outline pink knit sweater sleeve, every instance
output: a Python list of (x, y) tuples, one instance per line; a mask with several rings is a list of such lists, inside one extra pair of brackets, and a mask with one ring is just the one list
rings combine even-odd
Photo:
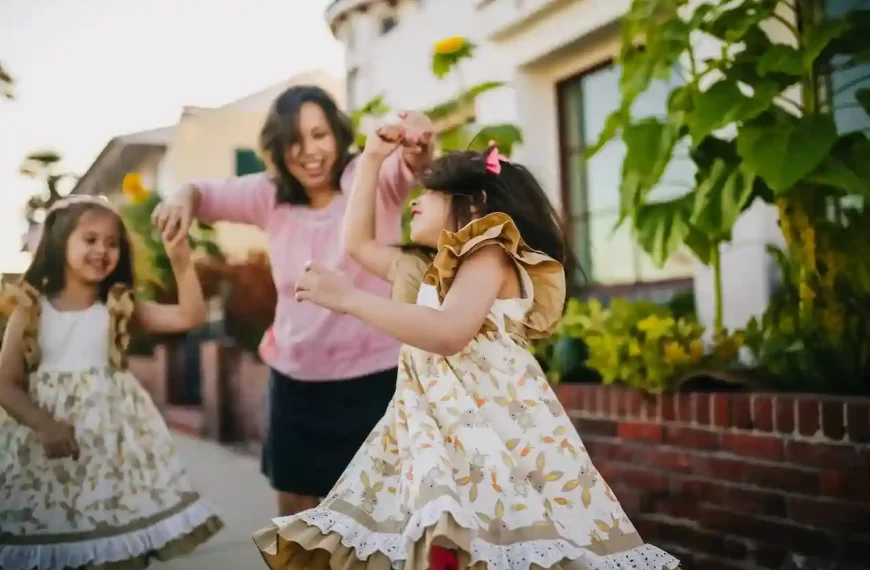
[[(414, 176), (410, 169), (405, 162), (400, 152), (394, 152), (383, 163), (379, 174), (378, 191), (379, 204), (390, 218), (389, 223), (396, 223), (391, 219), (400, 217), (413, 184)], [(350, 192), (353, 182), (359, 158), (357, 157), (347, 166), (341, 177), (341, 187), (344, 192)]]
[(254, 225), (265, 229), (269, 215), (276, 206), (276, 188), (266, 174), (260, 173), (233, 178), (214, 180), (197, 180), (192, 183), (200, 192), (200, 203), (196, 214), (199, 219), (207, 223), (223, 221)]

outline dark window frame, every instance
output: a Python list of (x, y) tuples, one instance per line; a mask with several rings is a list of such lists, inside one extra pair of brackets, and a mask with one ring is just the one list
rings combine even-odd
[[(559, 155), (559, 179), (563, 221), (567, 237), (573, 244), (577, 221), (583, 223), (587, 229), (587, 244), (590, 240), (588, 232), (591, 211), (585, 207), (580, 215), (572, 214), (574, 198), (571, 191), (571, 159), (574, 152), (583, 152), (584, 148), (571, 148), (566, 113), (571, 92), (585, 77), (616, 65), (615, 58), (609, 57), (600, 61), (558, 81), (556, 85), (556, 97)], [(623, 296), (637, 298), (647, 298), (669, 293), (676, 294), (693, 288), (694, 276), (673, 278), (651, 279), (636, 279), (630, 282), (612, 283), (602, 283), (594, 281), (591, 268), (580, 267), (586, 274), (580, 272), (573, 262), (580, 261), (583, 265), (583, 259), (569, 260), (566, 269), (570, 288), (573, 294), (584, 296), (601, 297)], [(588, 190), (586, 162), (584, 161), (582, 186), (585, 195)], [(639, 275), (639, 259), (634, 258), (634, 274)], [(580, 252), (575, 252), (575, 257), (580, 257)], [(582, 198), (588, 200), (588, 195)]]

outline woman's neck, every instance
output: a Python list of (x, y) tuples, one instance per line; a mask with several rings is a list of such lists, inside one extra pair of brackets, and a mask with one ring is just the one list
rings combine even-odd
[(311, 189), (306, 188), (305, 191), (309, 199), (309, 208), (313, 210), (322, 210), (329, 207), (340, 191), (330, 186)]
[(54, 306), (61, 310), (69, 310), (71, 311), (85, 309), (96, 303), (99, 297), (99, 286), (91, 283), (82, 282), (77, 280), (68, 279), (63, 289), (51, 299)]

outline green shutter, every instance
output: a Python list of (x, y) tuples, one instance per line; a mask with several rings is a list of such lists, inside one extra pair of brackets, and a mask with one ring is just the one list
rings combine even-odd
[(235, 172), (237, 176), (241, 176), (265, 171), (265, 165), (253, 150), (247, 149), (237, 149), (235, 152)]

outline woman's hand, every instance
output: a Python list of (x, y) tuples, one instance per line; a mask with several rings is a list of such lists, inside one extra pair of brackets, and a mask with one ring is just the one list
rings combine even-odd
[(295, 297), (298, 302), (309, 301), (332, 311), (340, 313), (346, 313), (353, 302), (355, 295), (359, 292), (344, 275), (309, 261), (306, 265), (304, 274), (297, 284)]
[(75, 431), (74, 426), (66, 422), (51, 419), (38, 428), (37, 434), (48, 458), (53, 459), (70, 456), (74, 459), (78, 459), (80, 450), (77, 442), (75, 438)]
[(152, 222), (161, 233), (165, 242), (176, 242), (182, 234), (187, 239), (193, 219), (193, 196), (195, 192), (195, 188), (186, 185), (179, 193), (175, 200), (161, 202), (155, 208), (152, 214)]

